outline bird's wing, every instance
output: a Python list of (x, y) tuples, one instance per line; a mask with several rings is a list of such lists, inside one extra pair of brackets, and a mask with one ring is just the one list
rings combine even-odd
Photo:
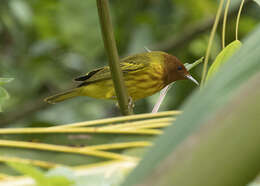
[[(127, 57), (121, 60), (120, 67), (124, 75), (128, 73), (135, 72), (143, 69), (148, 66), (149, 66), (149, 61), (148, 56), (141, 56), (135, 55), (133, 56)], [(87, 85), (91, 83), (104, 80), (111, 79), (111, 75), (110, 70), (108, 66), (101, 68), (99, 68), (90, 72), (83, 76), (76, 78), (75, 81), (83, 81), (79, 86)]]

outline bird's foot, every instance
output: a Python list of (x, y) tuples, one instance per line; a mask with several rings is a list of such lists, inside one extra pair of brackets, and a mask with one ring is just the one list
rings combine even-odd
[(135, 107), (133, 99), (129, 96), (128, 103), (128, 109), (131, 110)]
[[(128, 109), (131, 110), (135, 107), (135, 105), (133, 100), (130, 96), (128, 99)], [(116, 102), (116, 106), (119, 108), (120, 108), (119, 104), (120, 103)]]

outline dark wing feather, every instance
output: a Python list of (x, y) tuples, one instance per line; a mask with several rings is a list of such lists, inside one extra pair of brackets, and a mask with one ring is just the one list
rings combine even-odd
[(78, 77), (73, 80), (77, 81), (85, 81), (91, 77), (99, 71), (103, 69), (104, 68), (101, 68), (94, 70), (90, 72), (85, 75)]
[[(121, 60), (120, 67), (124, 75), (130, 72), (138, 71), (141, 70), (149, 65), (149, 57), (145, 55), (138, 54), (136, 55), (130, 56), (125, 58)], [(88, 73), (84, 76), (79, 77), (74, 80), (79, 81), (84, 81), (78, 86), (83, 86), (92, 83), (104, 80), (111, 79), (111, 75), (110, 70), (108, 66), (101, 68), (92, 71)]]

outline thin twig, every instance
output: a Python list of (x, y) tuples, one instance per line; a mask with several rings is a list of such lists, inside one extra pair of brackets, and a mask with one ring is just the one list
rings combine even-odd
[(160, 91), (160, 94), (158, 99), (152, 110), (152, 113), (157, 113), (160, 107), (160, 106), (162, 103), (166, 95), (172, 84), (170, 85), (168, 85)]
[(208, 63), (210, 54), (211, 53), (212, 45), (216, 31), (220, 18), (224, 2), (224, 0), (221, 0), (217, 11), (215, 20), (213, 26), (213, 27), (210, 34), (207, 50), (206, 51), (204, 63), (202, 75), (201, 86), (205, 85), (204, 84), (207, 72)]
[(226, 7), (225, 8), (223, 21), (222, 32), (222, 47), (224, 50), (225, 46), (225, 39), (226, 25), (228, 12), (231, 0), (227, 0)]
[(236, 24), (236, 40), (238, 40), (238, 30), (240, 17), (242, 10), (245, 0), (242, 0), (240, 5), (239, 10), (237, 17)]
[(116, 94), (120, 108), (122, 114), (125, 115), (129, 115), (133, 113), (131, 108), (129, 107), (128, 102), (128, 96), (125, 84), (123, 79), (123, 75), (119, 65), (120, 61), (119, 60), (118, 53), (114, 36), (110, 13), (109, 12), (109, 4), (108, 0), (97, 0), (97, 5), (99, 16), (100, 23), (103, 37), (104, 44), (109, 61), (109, 64)]

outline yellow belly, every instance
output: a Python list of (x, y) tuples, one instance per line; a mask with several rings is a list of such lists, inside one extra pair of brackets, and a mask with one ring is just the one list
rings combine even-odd
[[(152, 77), (150, 73), (146, 73), (145, 71), (133, 72), (129, 73), (124, 76), (125, 84), (129, 95), (134, 101), (140, 99), (150, 96), (164, 88), (166, 85), (163, 81), (161, 74), (159, 73), (161, 69), (156, 69), (156, 72), (152, 73)], [(116, 99), (115, 91), (114, 90), (113, 83), (111, 79), (107, 80), (105, 80), (90, 84), (81, 88), (81, 93), (79, 93), (83, 96), (87, 96), (100, 99)]]

